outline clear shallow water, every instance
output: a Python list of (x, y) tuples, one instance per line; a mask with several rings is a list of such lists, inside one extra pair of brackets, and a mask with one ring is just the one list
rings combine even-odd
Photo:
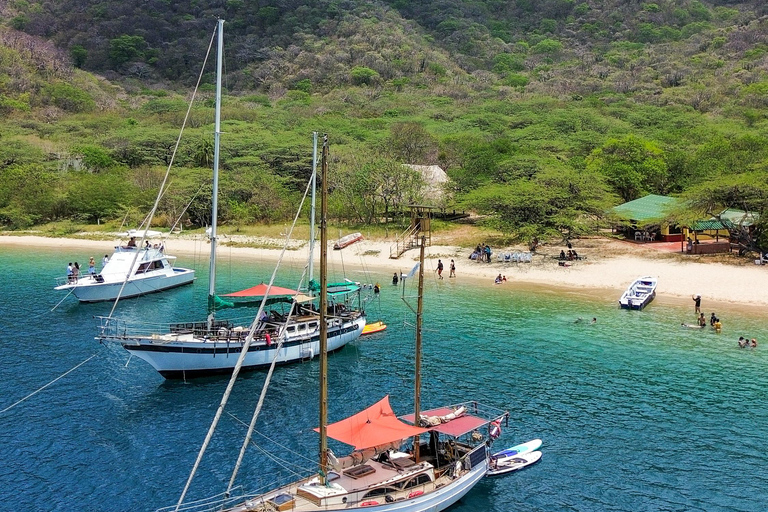
[[(514, 283), (484, 289), (447, 279), (438, 283), (429, 278), (426, 295), (423, 405), (428, 406), (474, 399), (511, 410), (512, 421), (495, 447), (499, 449), (537, 437), (544, 439), (542, 462), (521, 472), (480, 483), (453, 511), (760, 511), (768, 504), (768, 407), (765, 401), (768, 330), (763, 318), (726, 314), (722, 335), (681, 328), (680, 322), (693, 320), (692, 307), (681, 309), (658, 300), (641, 313), (618, 310), (615, 300), (601, 300), (570, 293), (517, 291)], [(177, 501), (227, 382), (219, 378), (182, 382), (165, 381), (141, 360), (130, 360), (121, 348), (96, 343), (94, 315), (108, 314), (108, 304), (80, 305), (72, 298), (50, 312), (62, 296), (50, 290), (67, 262), (86, 257), (47, 250), (13, 251), (0, 247), (0, 260), (6, 270), (0, 303), (0, 410), (17, 401), (96, 353), (96, 358), (0, 416), (0, 510), (152, 510)], [(381, 316), (390, 326), (385, 333), (362, 339), (330, 357), (330, 417), (337, 420), (389, 394), (396, 412), (407, 413), (412, 403), (413, 318), (384, 273), (370, 278), (385, 283), (379, 302), (368, 306), (371, 321)], [(317, 447), (316, 361), (281, 368), (276, 372), (257, 430), (285, 446), (281, 451), (260, 437), (256, 443), (285, 458), (291, 449), (312, 459)], [(226, 414), (190, 490), (190, 499), (224, 491), (246, 428)], [(207, 286), (203, 276), (192, 286), (118, 304), (120, 318), (143, 317), (158, 321), (201, 317)], [(288, 473), (252, 448), (238, 479), (253, 491)], [(249, 374), (235, 390), (229, 411), (247, 423), (265, 373)], [(219, 276), (223, 287), (255, 284), (270, 277), (271, 266), (239, 263)], [(757, 350), (739, 350), (735, 343), (740, 334), (763, 341)], [(280, 282), (292, 286), (294, 277)], [(287, 269), (295, 277), (300, 268)]]

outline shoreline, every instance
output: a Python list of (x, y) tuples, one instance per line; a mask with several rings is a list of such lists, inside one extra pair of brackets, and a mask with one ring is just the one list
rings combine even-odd
[[(500, 273), (507, 276), (507, 288), (533, 290), (542, 288), (582, 294), (594, 297), (608, 297), (613, 293), (616, 299), (633, 280), (642, 275), (651, 275), (658, 278), (657, 301), (684, 304), (691, 303), (691, 295), (700, 294), (703, 298), (703, 311), (715, 305), (721, 308), (764, 312), (768, 302), (768, 268), (757, 265), (686, 261), (679, 255), (650, 250), (647, 246), (636, 247), (628, 243), (605, 239), (574, 240), (574, 248), (587, 259), (572, 262), (570, 267), (559, 266), (556, 257), (561, 248), (557, 246), (546, 246), (534, 255), (531, 263), (514, 263), (498, 262), (494, 254), (491, 263), (470, 261), (467, 256), (471, 250), (453, 245), (439, 245), (439, 241), (426, 249), (425, 275), (435, 279), (438, 258), (444, 263), (443, 277), (447, 280), (451, 258), (455, 260), (458, 279), (470, 279), (478, 286), (494, 286), (493, 279)], [(393, 272), (408, 273), (418, 260), (418, 249), (409, 250), (398, 259), (389, 259), (390, 241), (363, 240), (340, 251), (329, 250), (329, 261), (358, 269), (364, 268), (372, 273)], [(113, 252), (120, 239), (112, 241), (75, 238), (55, 238), (32, 235), (1, 235), (0, 247), (33, 247), (82, 251), (86, 262), (88, 257)], [(232, 258), (277, 262), (285, 240), (258, 239), (258, 243), (267, 244), (276, 248), (259, 248), (242, 246), (255, 241), (244, 237), (220, 236), (218, 248)], [(201, 235), (190, 237), (173, 237), (166, 242), (169, 254), (208, 258), (209, 241)], [(294, 262), (304, 262), (308, 257), (307, 241), (294, 241), (292, 249), (286, 250), (285, 259)], [(319, 261), (319, 251), (314, 258)]]

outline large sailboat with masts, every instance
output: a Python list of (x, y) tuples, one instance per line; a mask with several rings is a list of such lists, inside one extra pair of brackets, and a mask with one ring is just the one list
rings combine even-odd
[[(199, 321), (170, 323), (158, 329), (154, 326), (107, 317), (99, 317), (101, 324), (97, 340), (119, 342), (130, 354), (147, 362), (166, 378), (186, 378), (215, 374), (232, 374), (240, 354), (244, 351), (243, 369), (249, 370), (268, 367), (273, 361), (283, 364), (314, 358), (320, 351), (320, 330), (326, 327), (330, 351), (338, 350), (361, 335), (366, 322), (359, 285), (352, 282), (337, 283), (329, 290), (319, 291), (311, 279), (305, 292), (274, 286), (276, 267), (269, 284), (262, 284), (221, 296), (216, 295), (217, 208), (221, 113), (221, 81), (223, 42), (223, 20), (217, 24), (218, 38), (213, 171), (212, 215), (210, 231), (210, 263), (207, 319)], [(217, 317), (217, 312), (230, 307), (249, 307), (258, 310), (247, 323), (237, 323), (230, 319)], [(332, 297), (321, 319), (318, 309), (318, 294)], [(313, 158), (313, 185), (316, 162)], [(310, 250), (310, 269), (313, 255)]]
[[(161, 511), (224, 510), (242, 512), (304, 511), (309, 512), (345, 511), (360, 507), (379, 512), (438, 512), (450, 507), (465, 495), (485, 476), (489, 463), (489, 447), (500, 432), (500, 424), (508, 420), (508, 412), (471, 401), (425, 410), (421, 409), (421, 346), (424, 276), (424, 243), (421, 244), (420, 261), (412, 274), (418, 269), (418, 300), (416, 309), (415, 380), (414, 413), (398, 418), (391, 407), (387, 396), (348, 418), (328, 424), (328, 354), (331, 348), (331, 332), (328, 320), (327, 245), (327, 166), (328, 144), (325, 140), (321, 175), (319, 333), (319, 437), (318, 467), (315, 473), (261, 494), (233, 496), (234, 485), (257, 422), (276, 363), (273, 359), (226, 492), (221, 496), (185, 504), (187, 494), (230, 395), (247, 352), (247, 347), (243, 348), (210, 428), (177, 504)], [(338, 458), (328, 447), (329, 438), (350, 445), (352, 453)]]

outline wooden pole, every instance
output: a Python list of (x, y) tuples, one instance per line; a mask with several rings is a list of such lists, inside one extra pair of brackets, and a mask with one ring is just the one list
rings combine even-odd
[(321, 279), (319, 306), (320, 340), (320, 369), (319, 373), (320, 387), (319, 400), (320, 404), (319, 423), (320, 442), (319, 447), (319, 460), (320, 482), (324, 485), (326, 481), (328, 463), (327, 442), (328, 401), (327, 364), (328, 360), (327, 347), (327, 323), (326, 319), (327, 309), (327, 222), (328, 200), (327, 174), (328, 168), (328, 137), (324, 135), (322, 151), (321, 178), (320, 244), (320, 281)]
[[(421, 240), (420, 249), (417, 310), (416, 315), (416, 332), (415, 355), (415, 385), (414, 408), (414, 422), (418, 427), (421, 408), (420, 403), (421, 377), (422, 326), (423, 306), (424, 270), (425, 248), (425, 237), (422, 233)], [(418, 464), (419, 460), (419, 436), (414, 436), (414, 459)]]

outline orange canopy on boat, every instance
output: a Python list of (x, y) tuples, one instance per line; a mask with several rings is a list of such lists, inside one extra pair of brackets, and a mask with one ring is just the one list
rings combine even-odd
[(424, 433), (426, 429), (409, 425), (399, 420), (393, 412), (387, 395), (383, 399), (364, 410), (350, 417), (327, 426), (327, 436), (352, 446), (358, 450), (384, 445)]
[[(224, 297), (263, 297), (267, 291), (267, 285), (263, 283), (258, 285), (244, 290), (222, 295)], [(273, 285), (270, 290), (270, 296), (281, 296), (296, 295), (298, 292), (294, 290), (280, 287)]]

